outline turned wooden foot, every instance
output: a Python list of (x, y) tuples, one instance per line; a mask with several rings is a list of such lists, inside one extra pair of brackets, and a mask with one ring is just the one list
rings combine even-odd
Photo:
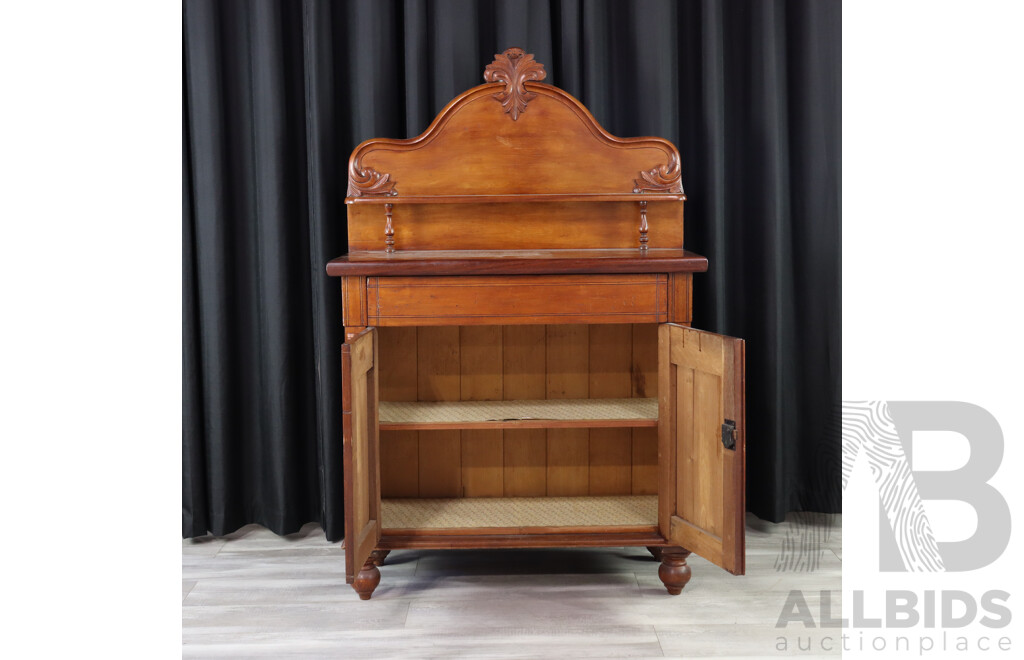
[(381, 578), (380, 573), (372, 558), (369, 558), (353, 581), (352, 585), (361, 600), (369, 600), (373, 592), (378, 585)]
[(370, 561), (376, 566), (381, 566), (390, 552), (390, 550), (374, 550), (371, 554)]
[(647, 546), (646, 550), (647, 549), (651, 554), (655, 560), (660, 562), (662, 559), (663, 552), (666, 548), (659, 546)]
[(658, 572), (660, 578), (670, 595), (679, 595), (690, 579), (692, 572), (685, 559), (690, 555), (690, 551), (680, 548), (662, 548), (662, 562)]

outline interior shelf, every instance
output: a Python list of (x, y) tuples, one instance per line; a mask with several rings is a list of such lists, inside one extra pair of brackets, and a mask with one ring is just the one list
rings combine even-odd
[(648, 526), (657, 524), (658, 500), (657, 495), (622, 495), (617, 496), (541, 497), (386, 499), (382, 500), (382, 528), (387, 529), (449, 529), (587, 527), (628, 526)]
[(658, 402), (653, 398), (634, 398), (630, 399), (567, 399), (488, 401), (418, 402), (379, 402), (379, 423), (382, 430), (495, 429), (500, 428), (549, 428), (652, 427), (657, 426)]

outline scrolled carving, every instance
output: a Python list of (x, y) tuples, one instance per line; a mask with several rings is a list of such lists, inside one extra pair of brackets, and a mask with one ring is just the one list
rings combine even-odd
[(349, 197), (366, 196), (397, 196), (398, 192), (395, 188), (396, 182), (391, 180), (390, 174), (378, 172), (372, 168), (361, 168), (357, 162), (353, 162), (349, 169), (349, 182), (347, 194)]
[(521, 113), (525, 111), (528, 103), (537, 95), (526, 90), (525, 81), (540, 81), (546, 79), (546, 72), (542, 64), (535, 61), (532, 54), (527, 54), (520, 48), (510, 48), (500, 54), (495, 54), (495, 60), (485, 68), (484, 77), (485, 82), (505, 82), (505, 89), (493, 95), (500, 101), (505, 111), (515, 121)]
[(683, 193), (680, 163), (677, 155), (672, 153), (667, 164), (658, 166), (648, 170), (639, 172), (639, 178), (634, 180), (634, 193), (651, 192), (676, 193)]

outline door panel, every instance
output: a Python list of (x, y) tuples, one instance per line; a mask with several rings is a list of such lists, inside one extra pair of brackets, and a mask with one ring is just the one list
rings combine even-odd
[(347, 582), (351, 583), (381, 539), (378, 410), (377, 350), (376, 332), (374, 328), (367, 328), (342, 346), (343, 390), (343, 451), (345, 490), (345, 553)]
[[(659, 330), (659, 525), (662, 533), (673, 543), (681, 546), (736, 574), (744, 573), (745, 462), (744, 341), (672, 324), (663, 324)], [(729, 442), (731, 449), (723, 444), (723, 433)]]

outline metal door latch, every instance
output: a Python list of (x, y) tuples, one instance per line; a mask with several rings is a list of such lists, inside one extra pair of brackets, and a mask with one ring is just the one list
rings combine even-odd
[(726, 419), (722, 425), (722, 433), (721, 438), (724, 448), (731, 450), (735, 450), (736, 442), (736, 425), (735, 421)]

